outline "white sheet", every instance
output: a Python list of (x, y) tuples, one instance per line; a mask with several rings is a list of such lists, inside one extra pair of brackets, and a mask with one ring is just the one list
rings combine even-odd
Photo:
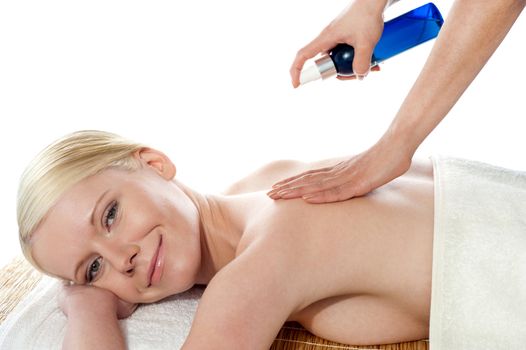
[(434, 158), (435, 184), (435, 216), (432, 293), (430, 332), (430, 350), (483, 349), (524, 349), (526, 345), (526, 173), (504, 169), (481, 163), (457, 159)]
[[(49, 277), (44, 277), (30, 293), (17, 306), (0, 326), (0, 350), (61, 349), (66, 323), (66, 318), (59, 308), (55, 297), (60, 286), (59, 282)], [(129, 349), (135, 350), (168, 349), (177, 349), (181, 347), (189, 331), (202, 290), (197, 287), (187, 292), (167, 299), (158, 303), (140, 306), (130, 318), (121, 321), (121, 326), (126, 336)]]

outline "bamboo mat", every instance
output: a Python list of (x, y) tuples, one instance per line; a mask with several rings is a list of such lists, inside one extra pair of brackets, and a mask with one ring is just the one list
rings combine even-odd
[[(383, 350), (428, 350), (428, 340), (388, 345), (368, 346), (356, 346), (346, 345), (328, 341), (313, 335), (303, 328), (299, 323), (291, 322), (287, 322), (280, 331), (270, 349), (273, 350), (352, 350), (356, 349)], [(40, 280), (42, 275), (37, 271), (22, 257), (18, 257), (0, 270), (0, 323), (4, 321), (7, 316), (29, 291), (31, 291)]]
[(0, 270), (0, 298), (1, 302), (0, 307), (0, 323), (4, 321), (9, 313), (15, 308), (19, 301), (21, 301), (26, 294), (33, 289), (40, 280), (42, 276), (42, 274), (36, 270), (22, 257), (17, 257)]

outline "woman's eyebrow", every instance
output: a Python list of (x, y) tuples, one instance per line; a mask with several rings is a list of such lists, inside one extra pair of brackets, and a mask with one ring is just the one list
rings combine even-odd
[(100, 203), (108, 192), (109, 192), (109, 189), (104, 192), (103, 193), (98, 199), (95, 204), (92, 210), (91, 216), (91, 220), (90, 221), (92, 226), (95, 226), (95, 216), (96, 210)]

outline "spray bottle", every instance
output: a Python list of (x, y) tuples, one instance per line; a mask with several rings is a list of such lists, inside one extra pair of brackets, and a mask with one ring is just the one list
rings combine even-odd
[[(391, 20), (384, 23), (384, 27), (382, 35), (374, 49), (371, 61), (371, 67), (374, 66), (387, 59), (436, 37), (444, 21), (437, 7), (432, 3), (428, 3)], [(352, 67), (354, 56), (354, 48), (346, 44), (338, 44), (328, 54), (323, 56), (316, 60), (314, 65), (303, 69), (300, 75), (300, 83), (304, 84), (321, 78), (324, 79), (337, 74), (343, 76), (350, 76), (354, 75)]]

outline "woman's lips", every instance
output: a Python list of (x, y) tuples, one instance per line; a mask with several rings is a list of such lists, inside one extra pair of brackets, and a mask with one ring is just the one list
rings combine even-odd
[(162, 241), (162, 235), (161, 235), (159, 244), (150, 264), (148, 275), (148, 287), (157, 284), (160, 280), (162, 275), (164, 262), (164, 253)]

